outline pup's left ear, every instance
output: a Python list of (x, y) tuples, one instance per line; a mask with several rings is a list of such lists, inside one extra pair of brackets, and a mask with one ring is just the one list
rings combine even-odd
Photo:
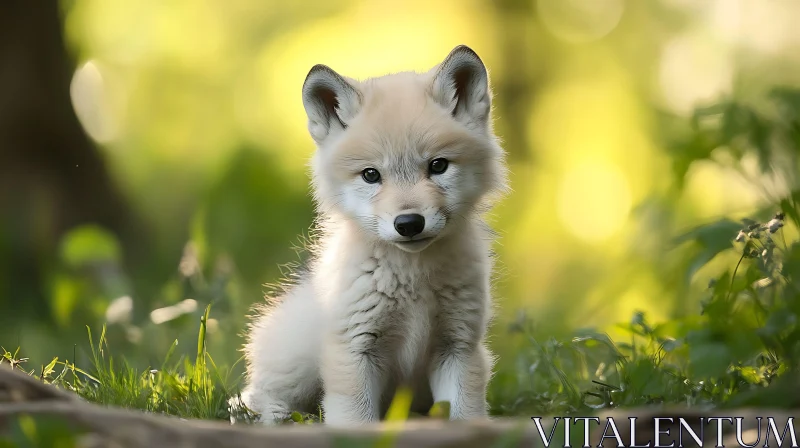
[(464, 45), (460, 45), (452, 50), (436, 70), (432, 87), (432, 95), (435, 100), (450, 112), (454, 118), (471, 128), (484, 129), (488, 123), (491, 106), (491, 97), (487, 69), (477, 54), (470, 48)]
[(308, 117), (308, 128), (312, 137), (318, 145), (322, 145), (331, 137), (345, 131), (361, 108), (361, 95), (353, 83), (325, 65), (317, 64), (309, 72), (304, 82), (302, 89), (303, 104)]

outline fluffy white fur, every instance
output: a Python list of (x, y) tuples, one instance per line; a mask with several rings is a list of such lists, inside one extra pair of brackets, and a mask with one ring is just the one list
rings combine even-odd
[[(507, 187), (504, 153), (492, 131), (490, 90), (487, 71), (479, 57), (468, 47), (458, 46), (438, 66), (425, 73), (397, 73), (361, 82), (344, 77), (322, 64), (312, 68), (303, 86), (303, 101), (309, 120), (308, 129), (318, 148), (312, 160), (314, 194), (319, 216), (319, 235), (308, 270), (284, 294), (262, 310), (252, 324), (246, 346), (247, 382), (241, 400), (268, 424), (294, 410), (316, 412), (321, 401), (326, 424), (342, 425), (376, 421), (384, 414), (398, 385), (405, 384), (416, 390), (414, 409), (425, 413), (434, 401), (450, 401), (452, 419), (487, 417), (486, 390), (494, 360), (484, 342), (491, 315), (492, 233), (480, 217)], [(425, 228), (412, 238), (402, 236), (392, 223), (399, 214), (422, 214)], [(431, 160), (444, 157), (449, 163), (444, 173), (430, 173)], [(380, 172), (380, 182), (368, 183), (361, 175), (369, 167)]]

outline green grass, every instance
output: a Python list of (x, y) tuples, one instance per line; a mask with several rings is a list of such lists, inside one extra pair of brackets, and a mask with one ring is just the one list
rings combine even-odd
[[(680, 244), (692, 242), (717, 255), (726, 252), (738, 253), (738, 261), (709, 284), (708, 296), (700, 313), (653, 325), (640, 313), (617, 327), (628, 335), (627, 339), (614, 341), (605, 333), (586, 330), (562, 340), (539, 340), (533, 337), (532, 321), (523, 315), (511, 327), (508, 338), (523, 342), (513, 359), (502, 359), (489, 391), (492, 414), (529, 416), (589, 414), (602, 409), (667, 404), (710, 407), (751, 405), (778, 407), (797, 407), (800, 403), (793, 392), (798, 384), (798, 363), (800, 352), (800, 329), (796, 317), (800, 312), (800, 241), (786, 242), (783, 233), (784, 223), (800, 229), (796, 194), (785, 202), (784, 211), (763, 220), (723, 221), (693, 230), (675, 241)], [(43, 381), (71, 391), (91, 402), (189, 418), (230, 420), (228, 398), (236, 396), (240, 381), (229, 376), (233, 368), (219, 369), (207, 349), (206, 323), (210, 312), (210, 305), (200, 319), (195, 359), (171, 359), (177, 340), (165, 354), (162, 364), (154, 368), (137, 370), (111, 354), (104, 328), (96, 341), (90, 329), (88, 333), (92, 364), (81, 368), (70, 361), (56, 358), (40, 369), (26, 370)], [(392, 419), (401, 420), (408, 416), (408, 396), (399, 394), (391, 410)], [(18, 349), (14, 353), (5, 351), (0, 361), (22, 370), (27, 364)], [(286, 422), (305, 423), (319, 421), (321, 416), (293, 414)], [(243, 406), (234, 410), (236, 420), (250, 421), (255, 415)], [(431, 415), (446, 418), (446, 403), (436, 405)]]
[[(209, 305), (201, 319), (199, 332), (197, 353), (194, 359), (180, 358), (174, 361), (172, 357), (177, 341), (168, 350), (161, 365), (140, 371), (132, 367), (123, 359), (115, 358), (112, 354), (106, 338), (104, 326), (96, 342), (91, 331), (87, 327), (92, 363), (88, 368), (82, 369), (69, 360), (54, 359), (47, 365), (27, 372), (45, 382), (71, 391), (88, 401), (100, 404), (140, 410), (151, 413), (172, 415), (184, 418), (209, 419), (231, 419), (227, 402), (236, 392), (234, 388), (236, 384), (229, 376), (230, 369), (222, 370), (218, 368), (206, 348), (206, 324), (210, 311)], [(4, 353), (0, 361), (8, 363), (11, 367), (24, 370), (27, 359), (19, 357), (19, 349), (12, 353), (4, 349)], [(250, 411), (242, 407), (235, 417), (245, 421), (252, 418)]]

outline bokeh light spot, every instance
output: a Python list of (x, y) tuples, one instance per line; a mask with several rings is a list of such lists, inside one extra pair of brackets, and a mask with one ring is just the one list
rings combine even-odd
[(701, 36), (687, 35), (672, 39), (664, 48), (660, 63), (659, 80), (662, 93), (667, 106), (676, 113), (688, 114), (696, 107), (708, 101), (715, 100), (731, 89), (733, 77), (733, 69), (728, 49)]
[(118, 127), (115, 117), (108, 101), (103, 75), (95, 62), (89, 61), (77, 69), (72, 79), (70, 91), (73, 107), (82, 126), (92, 139), (101, 143), (109, 143), (117, 135)]
[(542, 21), (549, 31), (561, 39), (574, 43), (594, 41), (603, 37), (612, 31), (620, 21), (625, 8), (622, 0), (539, 0), (537, 6)]

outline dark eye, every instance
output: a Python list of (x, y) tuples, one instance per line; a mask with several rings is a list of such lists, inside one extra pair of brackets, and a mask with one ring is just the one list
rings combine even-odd
[(381, 175), (376, 169), (372, 168), (367, 168), (362, 171), (361, 175), (365, 182), (372, 184), (379, 182), (381, 179)]
[(430, 162), (429, 170), (431, 174), (440, 174), (444, 173), (447, 169), (449, 164), (448, 160), (443, 158), (437, 158)]

